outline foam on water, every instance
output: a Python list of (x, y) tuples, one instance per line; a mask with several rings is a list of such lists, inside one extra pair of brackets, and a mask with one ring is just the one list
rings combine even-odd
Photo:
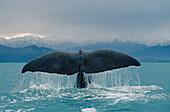
[(86, 109), (81, 109), (82, 112), (96, 112), (98, 111), (94, 108), (84, 108)]
[(122, 100), (127, 101), (143, 100), (145, 101), (151, 98), (151, 99), (158, 98), (158, 99), (163, 97), (163, 95), (159, 95), (151, 96), (147, 95), (152, 91), (158, 90), (162, 90), (162, 88), (158, 86), (153, 85), (149, 86), (140, 86), (140, 80), (138, 72), (138, 68), (134, 67), (130, 67), (126, 68), (118, 69), (115, 70), (92, 74), (85, 74), (85, 79), (87, 82), (90, 78), (91, 82), (86, 89), (77, 89), (76, 86), (76, 82), (77, 74), (72, 75), (70, 76), (55, 74), (43, 73), (39, 72), (37, 73), (33, 73), (29, 72), (23, 75), (23, 78), (19, 84), (14, 88), (13, 92), (25, 93), (25, 97), (24, 101), (42, 100), (54, 97), (63, 98), (79, 99), (90, 100), (106, 98), (107, 99), (114, 99), (115, 101), (109, 104), (115, 104)]
[[(107, 99), (114, 99), (114, 102), (110, 103), (110, 105), (115, 104), (121, 101), (138, 101), (136, 100), (148, 101), (148, 99), (157, 99), (162, 98), (165, 96), (162, 94), (151, 96), (150, 97), (148, 93), (152, 91), (158, 90), (162, 90), (162, 88), (158, 86), (153, 85), (149, 86), (140, 86), (140, 80), (138, 72), (138, 68), (134, 67), (130, 67), (126, 68), (118, 69), (115, 70), (92, 74), (85, 74), (85, 79), (87, 82), (90, 78), (91, 82), (86, 89), (77, 89), (76, 86), (76, 82), (77, 74), (72, 75), (70, 76), (55, 74), (43, 73), (39, 72), (37, 73), (33, 73), (29, 72), (23, 75), (23, 78), (19, 84), (14, 88), (13, 93), (24, 93), (25, 98), (23, 98), (24, 101), (43, 100), (50, 98), (58, 97), (59, 98), (65, 98), (90, 100), (106, 98)], [(16, 102), (15, 100), (11, 102)]]
[[(46, 104), (48, 101), (52, 102), (52, 101), (57, 103), (60, 98), (60, 103), (65, 102), (73, 102), (73, 104), (77, 102), (81, 104), (83, 106), (81, 107), (80, 107), (82, 112), (90, 112), (88, 111), (96, 112), (98, 107), (99, 106), (103, 105), (104, 106), (120, 105), (125, 104), (132, 102), (139, 102), (143, 104), (148, 103), (149, 101), (166, 99), (167, 98), (166, 94), (163, 93), (163, 88), (160, 87), (155, 85), (147, 86), (119, 86), (107, 88), (94, 88), (82, 89), (72, 88), (56, 89), (48, 87), (48, 85), (43, 85), (38, 86), (34, 85), (25, 90), (15, 93), (13, 93), (13, 98), (5, 97), (7, 96), (2, 96), (1, 98), (3, 102), (2, 105), (0, 106), (4, 105), (3, 103), (8, 104), (4, 106), (6, 107), (0, 107), (2, 108), (11, 107), (17, 105), (22, 105), (25, 103), (34, 103), (38, 101), (39, 102), (44, 102), (45, 100)], [(87, 105), (91, 104), (88, 102), (94, 102), (92, 101), (97, 101), (96, 105), (93, 106), (95, 107), (90, 108)], [(23, 106), (21, 106), (23, 110), (31, 110), (37, 107), (33, 106), (28, 107), (23, 109)], [(86, 104), (85, 106), (83, 105)]]
[[(41, 72), (35, 73), (27, 72), (29, 73), (24, 74), (22, 79), (17, 86), (13, 89), (13, 93), (11, 97), (7, 96), (1, 96), (0, 108), (6, 109), (6, 111), (12, 111), (13, 107), (14, 106), (19, 105), (17, 109), (13, 110), (14, 111), (32, 111), (36, 109), (36, 103), (38, 100), (40, 106), (41, 105), (43, 109), (48, 101), (52, 102), (57, 105), (60, 104), (59, 107), (61, 106), (63, 102), (67, 104), (68, 103), (72, 103), (69, 105), (75, 105), (77, 102), (82, 112), (89, 112), (87, 111), (96, 112), (103, 105), (104, 107), (122, 104), (130, 102), (135, 102), (146, 103), (150, 101), (157, 100), (166, 99), (167, 95), (161, 91), (164, 89), (156, 85), (144, 86), (140, 86), (140, 80), (138, 72), (138, 68), (134, 67), (130, 67), (126, 68), (118, 69), (115, 70), (92, 74), (85, 74), (86, 81), (90, 79), (92, 83), (88, 84), (88, 88), (80, 89), (76, 89), (76, 82), (77, 74), (69, 76), (56, 74), (42, 73)], [(97, 101), (94, 105), (89, 107), (90, 102)], [(26, 107), (23, 105), (28, 103), (33, 105)], [(61, 103), (54, 103), (59, 102)]]

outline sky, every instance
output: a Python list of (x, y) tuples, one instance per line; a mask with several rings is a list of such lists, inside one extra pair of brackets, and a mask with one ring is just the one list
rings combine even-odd
[(72, 41), (78, 42), (82, 42), (91, 40), (95, 41), (102, 40), (113, 40), (115, 39), (133, 41), (142, 43), (149, 42), (157, 42), (170, 40), (170, 0), (0, 0), (0, 37), (9, 38), (31, 34), (38, 35), (41, 37), (52, 36), (55, 38), (61, 38)]

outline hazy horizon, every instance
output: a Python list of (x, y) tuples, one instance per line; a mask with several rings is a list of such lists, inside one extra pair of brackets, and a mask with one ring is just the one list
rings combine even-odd
[(27, 1), (15, 0), (0, 0), (0, 12), (1, 16), (0, 21), (0, 37), (9, 38), (17, 37), (21, 37), (25, 35), (35, 35), (41, 37), (48, 37), (50, 36), (54, 38), (68, 40), (74, 42), (101, 41), (100, 40), (108, 41), (117, 39), (124, 41), (129, 41), (146, 44), (153, 44), (163, 42), (170, 41), (170, 0), (149, 0), (151, 1), (144, 0), (140, 1), (132, 0), (125, 0), (127, 1), (119, 0), (89, 0), (83, 1), (75, 0), (71, 1), (59, 0), (52, 0), (48, 1), (42, 0), (31, 0)]
[[(10, 41), (9, 42), (14, 44), (20, 41), (28, 43), (26, 42), (30, 41), (28, 42), (34, 41), (34, 42), (31, 43), (33, 43), (38, 44), (36, 43), (35, 42), (36, 40), (37, 42), (40, 38), (40, 40), (45, 42), (45, 40), (47, 44), (48, 43), (53, 41), (54, 44), (54, 40), (56, 44), (57, 44), (70, 42), (74, 44), (83, 45), (93, 44), (98, 43), (106, 43), (119, 42), (123, 42), (127, 43), (130, 42), (143, 45), (150, 46), (150, 47), (153, 46), (166, 46), (170, 45), (170, 40), (153, 41), (147, 41), (143, 42), (143, 41), (125, 40), (124, 38), (124, 40), (117, 38), (109, 39), (105, 40), (107, 39), (93, 39), (92, 41), (92, 39), (81, 41), (77, 41), (61, 38), (63, 37), (48, 36), (44, 36), (32, 34), (21, 34), (23, 35), (18, 35), (11, 37), (0, 37), (0, 45), (5, 45), (5, 44), (6, 42), (9, 43), (6, 41)], [(10, 46), (8, 45), (6, 45), (6, 46)], [(5, 42), (4, 40), (5, 38)], [(38, 43), (40, 43), (39, 41)]]

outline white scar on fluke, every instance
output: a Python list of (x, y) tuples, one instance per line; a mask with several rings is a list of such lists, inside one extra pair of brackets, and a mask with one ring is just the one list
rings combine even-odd
[(92, 73), (96, 73), (114, 69), (126, 67), (131, 66), (140, 66), (141, 64), (134, 58), (128, 55), (117, 51), (106, 49), (97, 50), (91, 51), (83, 51), (83, 49), (81, 49), (77, 52), (57, 51), (41, 56), (31, 61), (24, 66), (22, 70), (22, 73), (25, 73), (27, 71), (35, 72), (38, 71), (50, 73), (56, 73), (65, 75), (72, 75), (76, 73), (78, 73), (77, 78), (77, 88), (86, 88), (88, 82), (85, 81), (84, 74), (82, 73), (88, 73), (86, 74)]

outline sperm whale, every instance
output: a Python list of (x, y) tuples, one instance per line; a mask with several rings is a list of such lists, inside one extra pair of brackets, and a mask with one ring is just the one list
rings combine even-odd
[(87, 87), (87, 83), (85, 80), (84, 74), (82, 73), (88, 73), (86, 74), (92, 73), (96, 73), (114, 69), (126, 67), (131, 66), (140, 66), (141, 64), (134, 58), (133, 57), (123, 53), (116, 51), (107, 49), (103, 49), (91, 51), (85, 51), (82, 49), (81, 49), (77, 52), (59, 51), (55, 51), (51, 53), (46, 54), (35, 59), (29, 62), (23, 67), (22, 72), (23, 73), (27, 72), (28, 71), (34, 72), (41, 71), (39, 72), (55, 73), (67, 75), (72, 75), (76, 73), (78, 73), (77, 78), (77, 88), (85, 88)]

